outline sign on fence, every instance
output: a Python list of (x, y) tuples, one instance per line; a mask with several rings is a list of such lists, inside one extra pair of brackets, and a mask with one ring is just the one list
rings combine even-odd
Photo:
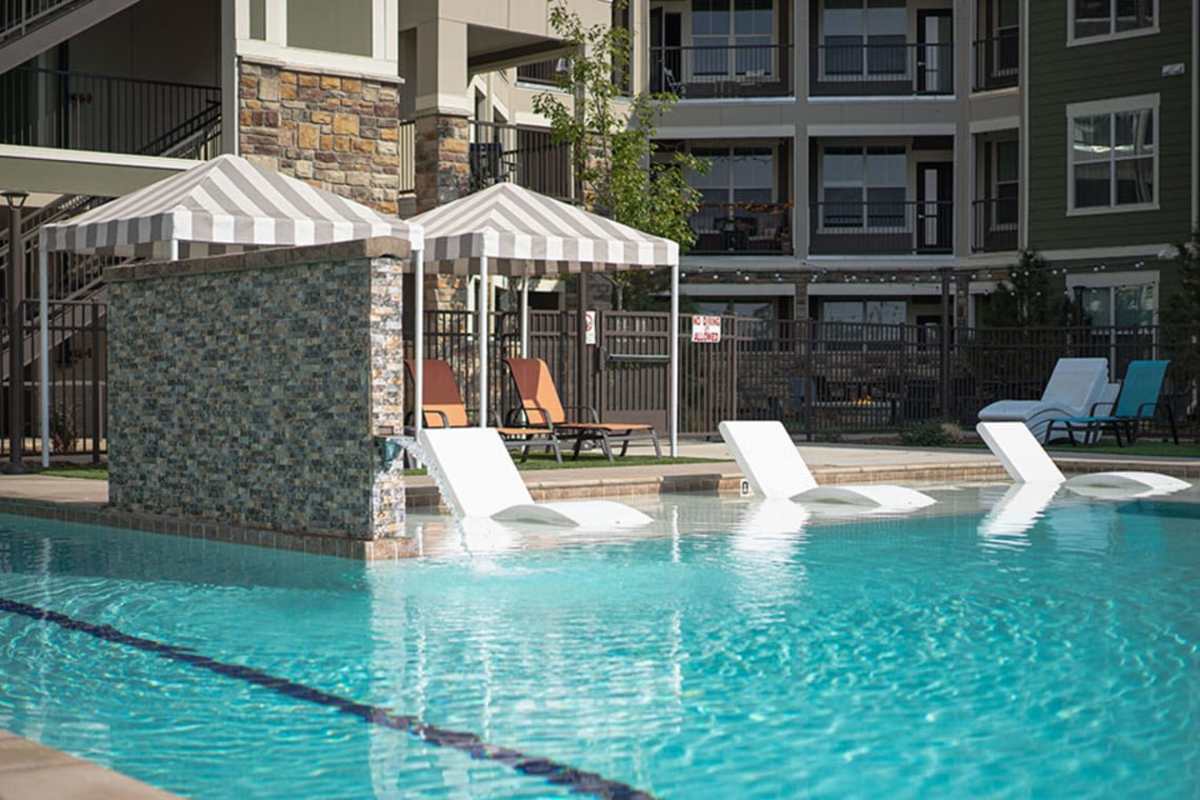
[(596, 311), (588, 309), (585, 313), (585, 345), (595, 345), (597, 341), (596, 316)]
[(691, 342), (696, 343), (721, 343), (721, 316), (692, 315), (692, 331)]

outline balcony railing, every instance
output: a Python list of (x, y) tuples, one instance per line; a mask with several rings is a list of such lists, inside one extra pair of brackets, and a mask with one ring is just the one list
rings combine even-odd
[(171, 155), (203, 159), (217, 153), (221, 114), (221, 91), (219, 87), (134, 79), (36, 68), (18, 68), (0, 77), (0, 143), (98, 151), (124, 154)]
[(650, 52), (650, 83), (652, 91), (670, 92), (684, 99), (783, 96), (793, 95), (793, 81), (792, 46), (780, 45), (677, 47), (651, 47)]
[(977, 252), (993, 252), (1014, 251), (1018, 248), (1019, 200), (1015, 197), (1009, 198), (993, 198), (976, 200), (972, 203), (973, 223), (972, 249)]
[(39, 26), (61, 11), (65, 7), (79, 0), (0, 0), (0, 42), (10, 37), (22, 35), (29, 29)]
[(812, 50), (811, 91), (812, 96), (870, 96), (949, 95), (954, 94), (954, 43), (934, 44), (862, 44), (818, 46)]
[(510, 181), (528, 189), (561, 199), (571, 199), (573, 186), (570, 150), (567, 145), (553, 142), (550, 131), (515, 125), (472, 121), (470, 133), (470, 176), (471, 190), (476, 191), (499, 182)]
[(887, 202), (816, 202), (811, 205), (810, 255), (898, 255), (951, 253), (953, 249), (954, 211), (952, 202), (919, 202), (909, 201)]
[(697, 238), (690, 251), (697, 254), (789, 254), (793, 251), (792, 236), (792, 208), (791, 204), (765, 203), (732, 203), (728, 204), (703, 204), (690, 221)]
[(544, 61), (522, 65), (517, 68), (517, 78), (519, 82), (548, 86), (557, 86), (559, 77), (561, 73), (560, 66), (561, 59), (551, 59)]
[(980, 40), (973, 43), (974, 59), (974, 91), (987, 91), (1018, 86), (1019, 80), (1020, 51), (1019, 42), (1019, 30), (1007, 30), (991, 38)]

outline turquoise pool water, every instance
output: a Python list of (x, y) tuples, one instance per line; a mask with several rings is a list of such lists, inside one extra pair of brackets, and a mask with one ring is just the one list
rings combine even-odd
[(1061, 496), (1025, 531), (1021, 518), (986, 516), (1004, 489), (941, 492), (941, 516), (834, 521), (775, 513), (751, 503), (686, 499), (645, 506), (663, 521), (650, 534), (613, 539), (507, 530), (457, 533), (430, 517), (410, 521), (431, 555), (408, 563), (378, 565), (0, 516), (0, 726), (187, 796), (201, 798), (389, 797), (478, 798), (571, 796), (572, 789), (606, 796), (713, 797), (1197, 797), (1200, 789), (1200, 500), (1108, 502)]

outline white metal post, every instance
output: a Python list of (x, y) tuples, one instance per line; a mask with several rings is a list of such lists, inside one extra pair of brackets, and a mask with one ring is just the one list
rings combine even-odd
[(423, 249), (416, 249), (410, 254), (414, 268), (414, 341), (415, 373), (414, 380), (414, 435), (419, 435), (424, 423), (423, 415), (424, 377), (424, 327), (423, 323), (424, 303), (424, 276)]
[(527, 276), (522, 279), (522, 285), (520, 301), (520, 326), (521, 330), (520, 343), (521, 358), (529, 358), (529, 288), (530, 278)]
[(39, 282), (40, 350), (39, 357), (41, 421), (41, 439), (42, 465), (44, 469), (50, 467), (50, 381), (49, 358), (49, 334), (48, 317), (49, 309), (48, 292), (48, 238), (44, 227), (39, 232)]
[(480, 258), (480, 280), (478, 300), (478, 332), (477, 339), (479, 347), (479, 416), (478, 425), (482, 428), (487, 428), (488, 386), (488, 273), (487, 256), (483, 254)]
[(671, 269), (671, 307), (669, 325), (670, 370), (669, 405), (669, 420), (670, 454), (672, 458), (678, 457), (679, 380), (679, 266), (677, 262)]

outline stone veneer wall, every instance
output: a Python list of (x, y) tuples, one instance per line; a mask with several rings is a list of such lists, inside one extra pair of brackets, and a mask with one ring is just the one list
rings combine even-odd
[(273, 170), (305, 180), (319, 188), (335, 192), (389, 214), (398, 214), (399, 183), (399, 86), (374, 79), (304, 71), (272, 64), (240, 61), (239, 122), (239, 153)]
[(402, 472), (383, 470), (374, 436), (401, 431), (403, 412), (402, 274), (397, 256), (407, 256), (407, 244), (386, 238), (369, 241), (109, 269), (110, 503), (116, 510), (205, 520), (277, 531), (370, 540), (402, 536), (405, 501)]

